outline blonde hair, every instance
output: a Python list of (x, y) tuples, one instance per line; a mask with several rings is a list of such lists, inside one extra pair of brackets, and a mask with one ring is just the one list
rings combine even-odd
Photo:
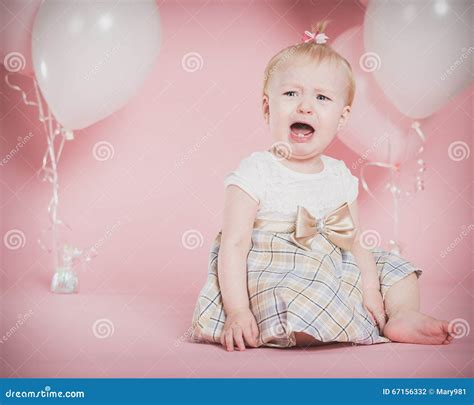
[[(349, 89), (346, 101), (346, 105), (352, 106), (356, 87), (353, 72), (350, 63), (330, 46), (326, 44), (318, 44), (311, 39), (310, 41), (297, 44), (285, 48), (272, 57), (267, 66), (264, 73), (263, 90), (263, 95), (268, 95), (267, 91), (270, 79), (272, 74), (276, 73), (281, 66), (291, 60), (301, 57), (309, 58), (317, 63), (327, 60), (331, 62), (335, 62), (342, 67), (347, 76)], [(324, 32), (330, 20), (324, 20), (312, 25), (312, 32)]]

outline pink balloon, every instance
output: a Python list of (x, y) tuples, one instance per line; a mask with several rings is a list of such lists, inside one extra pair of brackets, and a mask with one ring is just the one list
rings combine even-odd
[(389, 101), (377, 84), (368, 66), (372, 66), (372, 62), (376, 63), (376, 60), (370, 60), (372, 56), (364, 52), (363, 45), (363, 26), (356, 26), (342, 33), (331, 46), (350, 62), (356, 79), (356, 93), (351, 114), (346, 126), (338, 135), (342, 142), (363, 157), (371, 161), (377, 161), (396, 164), (412, 157), (421, 145), (421, 140), (411, 126), (413, 120), (402, 115)]
[(34, 75), (31, 51), (31, 34), (35, 16), (41, 2), (41, 0), (1, 0), (0, 24), (2, 40), (0, 42), (0, 53), (1, 61), (8, 72), (19, 73), (28, 76)]
[(108, 116), (123, 107), (138, 90), (156, 63), (161, 38), (159, 12), (155, 0), (142, 0), (138, 1), (119, 0), (115, 1), (47, 1), (41, 4), (33, 26), (33, 60), (36, 77), (43, 95), (56, 119), (67, 131), (85, 128)]

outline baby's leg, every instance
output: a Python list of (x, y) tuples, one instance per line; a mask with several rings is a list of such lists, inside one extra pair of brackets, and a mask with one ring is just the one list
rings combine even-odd
[(384, 336), (395, 342), (426, 344), (447, 344), (451, 342), (454, 336), (448, 332), (448, 321), (443, 320), (439, 320), (419, 312), (419, 291), (416, 273), (412, 273), (390, 287), (385, 296), (385, 310), (389, 318), (383, 332)]
[(335, 342), (320, 342), (322, 341), (316, 339), (312, 336), (303, 332), (296, 332), (294, 333), (296, 342), (296, 346), (301, 347), (317, 346), (322, 345), (331, 344)]
[(411, 273), (391, 286), (388, 290), (385, 296), (385, 310), (389, 318), (392, 317), (401, 310), (411, 310), (418, 311), (420, 306), (419, 289), (417, 277), (415, 273)]
[(296, 346), (302, 347), (306, 347), (314, 345), (317, 342), (314, 337), (308, 334), (301, 332), (296, 332), (294, 333), (296, 342)]

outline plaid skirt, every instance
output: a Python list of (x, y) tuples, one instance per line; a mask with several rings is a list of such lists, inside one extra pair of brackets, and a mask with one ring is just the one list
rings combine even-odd
[[(351, 342), (361, 344), (372, 344), (390, 342), (388, 338), (380, 335), (378, 328), (372, 321), (364, 307), (361, 286), (361, 276), (354, 257), (350, 251), (342, 250), (329, 241), (323, 234), (318, 234), (313, 242), (311, 251), (303, 250), (292, 241), (288, 233), (267, 231), (256, 229), (252, 230), (251, 246), (247, 258), (247, 283), (250, 308), (255, 317), (259, 330), (258, 346), (279, 347), (292, 347), (297, 343), (293, 332), (303, 332), (312, 336), (320, 342)], [(220, 343), (220, 336), (226, 319), (219, 286), (217, 269), (222, 230), (213, 241), (209, 257), (207, 280), (200, 292), (192, 319), (192, 340), (199, 342), (211, 342)], [(423, 272), (401, 256), (379, 249), (370, 249), (375, 260), (383, 298), (390, 287), (414, 271), (418, 278)]]

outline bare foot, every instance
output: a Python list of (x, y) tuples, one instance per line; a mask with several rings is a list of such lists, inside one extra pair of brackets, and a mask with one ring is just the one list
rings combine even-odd
[(384, 336), (395, 342), (436, 345), (439, 344), (449, 344), (453, 339), (455, 335), (453, 331), (448, 331), (448, 321), (436, 319), (432, 317), (413, 310), (401, 310), (391, 317), (388, 321), (384, 329)]

